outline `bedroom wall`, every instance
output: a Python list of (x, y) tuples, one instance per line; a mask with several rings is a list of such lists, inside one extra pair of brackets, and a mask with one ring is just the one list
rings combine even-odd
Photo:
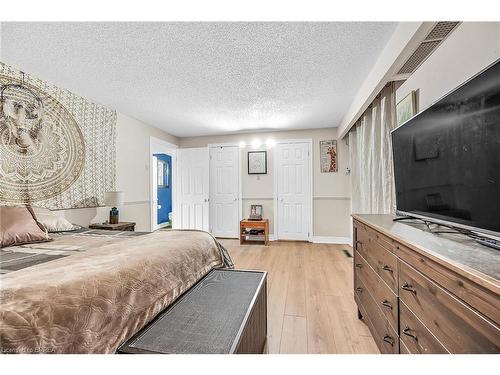
[(396, 92), (397, 101), (402, 100), (411, 90), (418, 90), (419, 111), (424, 109), (468, 79), (495, 61), (500, 58), (500, 22), (463, 22), (433, 53), (399, 88)]
[[(150, 137), (152, 136), (173, 144), (179, 144), (179, 139), (159, 129), (122, 114), (118, 112), (116, 128), (116, 189), (125, 192), (125, 205), (120, 208), (120, 220), (137, 222), (136, 231), (150, 231), (150, 219), (149, 206), (150, 202), (149, 191), (149, 157)], [(73, 223), (84, 225), (91, 223), (105, 221), (109, 214), (109, 208), (102, 207), (98, 208), (89, 208), (62, 210), (57, 212)]]
[[(103, 222), (108, 218), (109, 208), (92, 206), (103, 204), (104, 192), (113, 189), (125, 191), (125, 204), (121, 209), (121, 221), (133, 221), (137, 223), (136, 230), (145, 231), (150, 230), (150, 176), (149, 172), (150, 154), (150, 137), (154, 137), (173, 144), (179, 144), (178, 139), (159, 129), (93, 102), (88, 98), (83, 98), (60, 87), (43, 81), (43, 76), (39, 78), (26, 73), (27, 82), (43, 93), (55, 98), (51, 103), (51, 113), (63, 113), (62, 108), (71, 111), (73, 122), (48, 116), (44, 121), (55, 129), (65, 128), (72, 137), (73, 145), (81, 146), (85, 152), (74, 153), (83, 157), (70, 159), (81, 162), (83, 170), (77, 182), (85, 176), (85, 181), (73, 190), (66, 188), (64, 199), (59, 195), (54, 198), (49, 196), (54, 202), (36, 198), (35, 203), (52, 209), (61, 208), (54, 211), (74, 223), (86, 226), (94, 222)], [(0, 63), (3, 75), (8, 79), (17, 73), (16, 68)], [(46, 135), (34, 141), (57, 142), (59, 138), (54, 140)], [(79, 139), (78, 132), (70, 132), (74, 123), (83, 133)], [(58, 160), (53, 165), (60, 165), (62, 159)], [(63, 151), (66, 143), (61, 142)], [(86, 208), (67, 208), (84, 206)], [(68, 155), (61, 152), (56, 155)], [(90, 199), (82, 203), (82, 199)]]
[(0, 61), (2, 61), (2, 24), (0, 21)]
[[(247, 147), (241, 150), (242, 193), (243, 203), (243, 216), (248, 216), (251, 204), (263, 204), (263, 216), (270, 219), (270, 232), (274, 233), (273, 216), (274, 212), (273, 201), (274, 192), (273, 185), (273, 151), (264, 146), (254, 150), (250, 145), (253, 139), (260, 139), (263, 143), (269, 138), (276, 139), (313, 139), (313, 234), (317, 240), (336, 240), (345, 241), (350, 235), (350, 192), (349, 177), (345, 173), (348, 162), (348, 148), (344, 141), (338, 139), (338, 173), (320, 173), (319, 140), (337, 139), (337, 128), (326, 128), (324, 129), (316, 129), (278, 132), (249, 133), (229, 135), (180, 138), (180, 148), (199, 147), (205, 147), (209, 144), (247, 142)], [(262, 150), (268, 150), (268, 173), (264, 175), (247, 175), (247, 151)]]

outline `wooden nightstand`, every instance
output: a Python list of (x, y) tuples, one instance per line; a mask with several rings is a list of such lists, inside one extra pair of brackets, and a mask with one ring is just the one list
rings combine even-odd
[(92, 229), (111, 230), (112, 231), (134, 231), (136, 223), (134, 222), (121, 222), (116, 224), (102, 223), (97, 223), (89, 225), (89, 228)]
[(240, 244), (245, 244), (254, 243), (258, 241), (250, 241), (246, 240), (247, 233), (246, 229), (260, 229), (264, 231), (263, 236), (264, 234), (264, 243), (267, 247), (269, 240), (269, 219), (257, 220), (249, 220), (245, 219), (240, 221)]

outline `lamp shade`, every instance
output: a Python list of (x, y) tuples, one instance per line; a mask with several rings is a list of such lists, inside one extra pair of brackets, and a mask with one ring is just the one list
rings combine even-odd
[(111, 207), (115, 207), (122, 206), (124, 203), (124, 192), (120, 191), (111, 191), (105, 193), (105, 205)]

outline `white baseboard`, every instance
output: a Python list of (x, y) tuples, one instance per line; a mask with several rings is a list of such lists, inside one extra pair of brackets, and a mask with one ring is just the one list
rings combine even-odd
[(344, 237), (324, 236), (313, 236), (312, 241), (313, 243), (334, 244), (345, 244), (352, 245), (352, 238), (348, 237)]

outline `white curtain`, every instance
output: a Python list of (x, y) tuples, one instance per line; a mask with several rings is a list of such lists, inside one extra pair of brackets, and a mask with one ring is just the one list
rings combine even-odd
[(395, 92), (393, 82), (385, 87), (361, 117), (349, 133), (349, 146), (351, 175), (352, 213), (373, 214), (386, 214), (394, 211), (394, 189), (392, 152), (390, 132), (395, 126)]

